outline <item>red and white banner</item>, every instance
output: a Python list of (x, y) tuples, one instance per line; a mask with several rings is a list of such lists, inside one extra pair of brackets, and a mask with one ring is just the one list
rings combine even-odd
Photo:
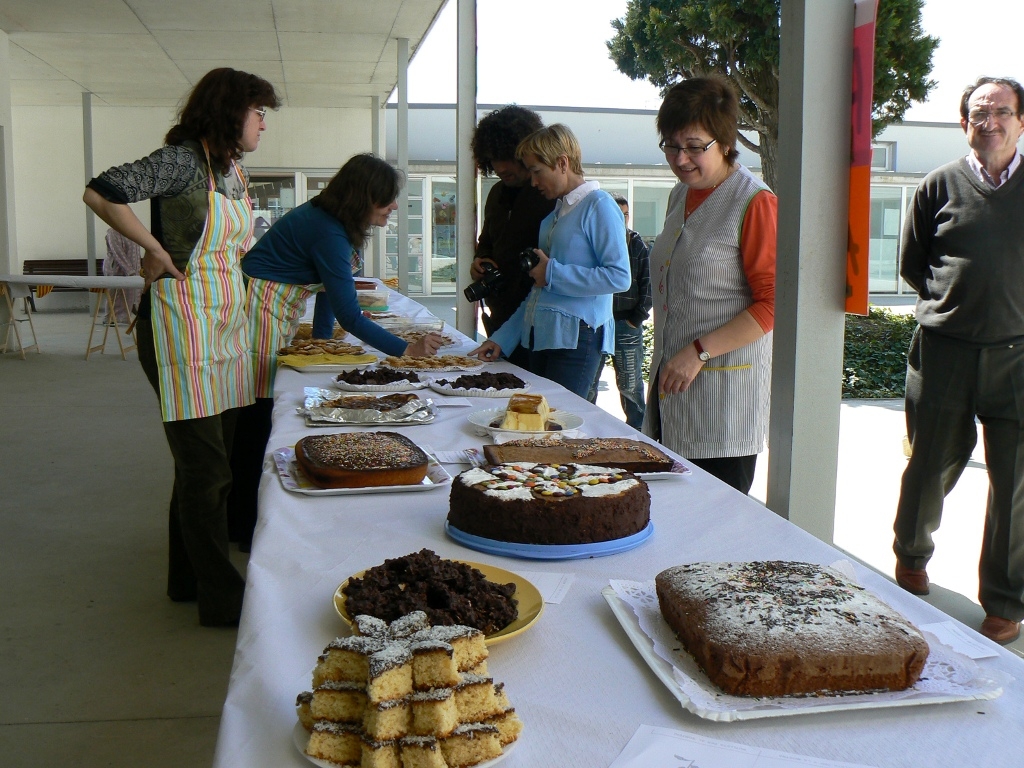
[(851, 130), (851, 161), (849, 205), (849, 230), (846, 275), (846, 312), (863, 315), (868, 313), (869, 258), (870, 246), (870, 178), (871, 174), (873, 81), (875, 23), (878, 0), (855, 0), (855, 11), (853, 37)]

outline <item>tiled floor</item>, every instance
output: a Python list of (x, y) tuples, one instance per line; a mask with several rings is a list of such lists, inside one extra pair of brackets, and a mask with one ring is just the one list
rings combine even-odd
[[(43, 313), (35, 316), (42, 354), (0, 357), (0, 417), (3, 460), (0, 464), (0, 582), (4, 587), (0, 627), (0, 765), (10, 768), (46, 766), (175, 768), (210, 765), (233, 653), (234, 631), (199, 628), (194, 605), (170, 603), (164, 596), (166, 503), (171, 485), (171, 462), (157, 417), (155, 397), (132, 354), (123, 362), (111, 342), (108, 353), (83, 360), (89, 318), (83, 313)], [(842, 404), (836, 545), (885, 574), (892, 573), (891, 523), (904, 461), (902, 403), (888, 401), (847, 401)], [(983, 613), (976, 603), (976, 569), (986, 488), (983, 462), (976, 456), (948, 501), (937, 553), (929, 569), (936, 586), (929, 601), (976, 627)], [(599, 396), (599, 405), (620, 413), (613, 381)], [(752, 496), (764, 499), (766, 460), (762, 456)], [(452, 300), (428, 300), (437, 315), (447, 316)], [(238, 566), (244, 568), (245, 556), (236, 552)]]

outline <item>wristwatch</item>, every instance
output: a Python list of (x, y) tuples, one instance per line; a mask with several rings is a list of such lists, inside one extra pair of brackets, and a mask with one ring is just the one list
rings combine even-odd
[(711, 358), (711, 354), (704, 350), (701, 344), (699, 339), (695, 339), (693, 344), (698, 354), (699, 359), (703, 362), (708, 362)]

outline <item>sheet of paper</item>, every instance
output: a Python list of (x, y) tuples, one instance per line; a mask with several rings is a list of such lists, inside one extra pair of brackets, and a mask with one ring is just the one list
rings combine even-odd
[(542, 593), (545, 603), (558, 604), (563, 600), (575, 579), (575, 573), (561, 573), (522, 571), (516, 570), (517, 574), (531, 582)]
[(936, 623), (921, 625), (917, 627), (923, 632), (928, 632), (935, 636), (939, 641), (971, 659), (978, 659), (995, 657), (999, 654), (989, 646), (983, 644), (963, 631), (960, 626), (950, 620)]
[(429, 450), (422, 445), (421, 448), (434, 455), (440, 463), (461, 464), (465, 464), (477, 466), (483, 462), (481, 450), (475, 449), (439, 451), (435, 452)]
[(641, 725), (620, 754), (608, 768), (791, 768), (798, 765), (807, 768), (870, 768), (866, 765), (827, 760), (757, 748), (699, 736), (675, 730)]
[(461, 397), (454, 397), (444, 396), (446, 397), (431, 398), (435, 406), (440, 407), (451, 407), (449, 406), (464, 407), (471, 406), (474, 404), (471, 398)]

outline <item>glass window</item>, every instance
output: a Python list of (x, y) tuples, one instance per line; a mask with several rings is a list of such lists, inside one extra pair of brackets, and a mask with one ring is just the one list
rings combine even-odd
[(657, 236), (662, 231), (666, 214), (669, 194), (677, 182), (666, 178), (665, 180), (635, 180), (633, 187), (633, 197), (631, 210), (632, 228), (640, 234), (646, 242), (652, 243)]
[(255, 175), (250, 177), (249, 192), (253, 207), (254, 229), (254, 236), (258, 239), (282, 216), (295, 207), (296, 202), (294, 173), (283, 176)]
[[(425, 178), (421, 177), (410, 177), (407, 182), (408, 198), (408, 240), (409, 244), (408, 283), (410, 294), (423, 294), (423, 277), (424, 233), (423, 201), (422, 196)], [(398, 277), (398, 216), (393, 214), (385, 230), (385, 278)]]
[(872, 186), (870, 207), (869, 293), (896, 293), (898, 289), (899, 238), (902, 227), (902, 187), (884, 186)]
[(613, 196), (620, 195), (628, 199), (628, 181), (621, 179), (598, 179), (601, 188)]
[(430, 289), (432, 294), (455, 292), (457, 266), (456, 262), (457, 248), (456, 219), (456, 186), (455, 179), (451, 177), (438, 176), (431, 178), (431, 274)]

